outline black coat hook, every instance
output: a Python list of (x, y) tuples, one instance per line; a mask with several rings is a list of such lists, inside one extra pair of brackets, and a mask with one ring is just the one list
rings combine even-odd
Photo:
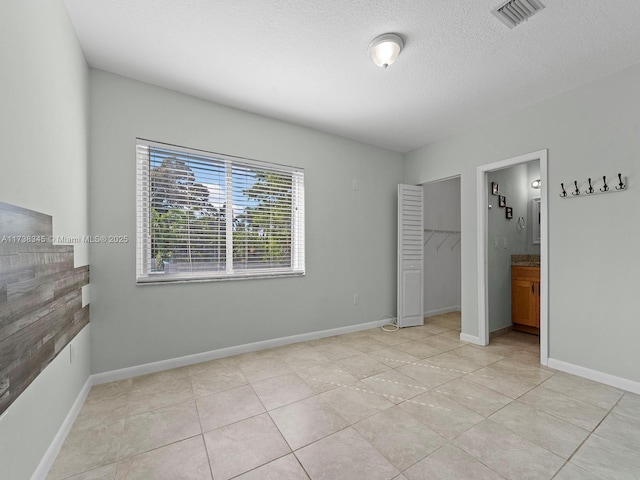
[(602, 192), (605, 192), (610, 190), (606, 182), (606, 176), (603, 176), (603, 182), (604, 184), (602, 188), (600, 188), (601, 193)]
[(618, 173), (619, 183), (619, 184), (620, 185), (616, 186), (616, 190), (622, 190), (626, 188), (626, 185), (622, 182), (621, 173)]
[(577, 181), (578, 180), (574, 181), (575, 189), (574, 193), (573, 191), (572, 194), (572, 195), (576, 196), (580, 195), (580, 190), (579, 190)]
[(562, 193), (561, 192), (560, 197), (564, 198), (567, 197), (567, 193), (566, 191), (563, 183), (561, 183)]
[(589, 194), (594, 193), (594, 190), (592, 186), (592, 182), (591, 178), (588, 178), (589, 187), (586, 191), (585, 189), (585, 193)]

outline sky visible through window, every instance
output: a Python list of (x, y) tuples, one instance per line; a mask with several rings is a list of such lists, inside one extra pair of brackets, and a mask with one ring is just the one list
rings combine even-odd
[[(208, 202), (214, 207), (220, 210), (227, 203), (226, 174), (226, 166), (223, 160), (216, 161), (210, 157), (191, 154), (181, 154), (175, 151), (157, 148), (150, 148), (150, 170), (160, 168), (164, 160), (168, 158), (177, 158), (184, 161), (193, 175), (193, 183), (203, 185), (209, 192)], [(232, 170), (233, 179), (232, 183), (234, 187), (232, 197), (234, 216), (242, 214), (248, 206), (256, 206), (258, 202), (241, 193), (243, 189), (249, 189), (254, 186), (256, 179), (255, 173), (248, 168), (239, 169), (235, 166)]]

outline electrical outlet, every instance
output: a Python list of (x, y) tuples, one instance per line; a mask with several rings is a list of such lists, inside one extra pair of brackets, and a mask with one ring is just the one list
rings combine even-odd
[(353, 180), (352, 184), (352, 188), (354, 191), (359, 189), (358, 180)]
[(508, 239), (509, 238), (505, 237), (503, 239), (503, 247), (505, 250), (508, 246)]
[(355, 293), (353, 296), (353, 303), (354, 305), (358, 305), (359, 303), (359, 297), (358, 293)]
[(498, 248), (499, 246), (499, 237), (494, 237), (494, 248)]

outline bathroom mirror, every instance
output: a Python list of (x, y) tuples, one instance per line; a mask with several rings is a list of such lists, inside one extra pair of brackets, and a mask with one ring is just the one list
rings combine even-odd
[(540, 244), (540, 197), (531, 200), (531, 213), (532, 239), (532, 244)]

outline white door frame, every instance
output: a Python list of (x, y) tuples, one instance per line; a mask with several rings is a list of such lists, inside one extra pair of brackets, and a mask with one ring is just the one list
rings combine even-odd
[(548, 223), (548, 177), (547, 173), (548, 151), (544, 150), (529, 153), (478, 167), (477, 172), (477, 240), (478, 274), (478, 303), (479, 341), (480, 345), (488, 345), (489, 339), (487, 271), (488, 247), (487, 243), (488, 227), (488, 196), (487, 173), (535, 160), (540, 160), (540, 173), (541, 183), (540, 200), (541, 266), (540, 333), (540, 363), (546, 366), (548, 362)]

